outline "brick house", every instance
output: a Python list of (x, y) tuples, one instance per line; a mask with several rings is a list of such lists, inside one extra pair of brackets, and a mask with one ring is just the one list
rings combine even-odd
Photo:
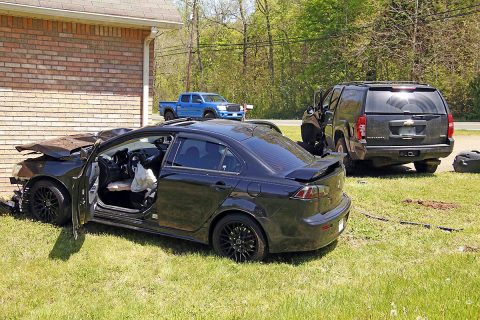
[(151, 43), (159, 29), (178, 28), (181, 24), (180, 17), (171, 0), (91, 0), (87, 1), (57, 0), (0, 0), (0, 195), (13, 191), (7, 178), (11, 175), (13, 164), (24, 158), (14, 149), (16, 145), (79, 132), (94, 132), (108, 128), (137, 127), (147, 124), (152, 102), (149, 87), (151, 83), (153, 47)]

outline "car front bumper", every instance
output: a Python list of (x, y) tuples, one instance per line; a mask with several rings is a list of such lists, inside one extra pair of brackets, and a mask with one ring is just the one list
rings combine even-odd
[(244, 117), (244, 113), (243, 111), (235, 112), (224, 111), (220, 111), (218, 112), (219, 118), (228, 119), (240, 120)]
[[(326, 246), (338, 238), (345, 229), (349, 217), (351, 206), (351, 200), (345, 193), (340, 203), (333, 209), (325, 213), (319, 213), (303, 219), (295, 226), (290, 226), (289, 235), (276, 233), (276, 237), (269, 237), (269, 249), (270, 253), (309, 251), (316, 250)], [(291, 228), (296, 228), (293, 232)]]

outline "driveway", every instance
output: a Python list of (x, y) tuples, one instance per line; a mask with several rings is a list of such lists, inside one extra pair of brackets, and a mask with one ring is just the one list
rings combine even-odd
[[(441, 159), (441, 163), (439, 167), (437, 172), (442, 172), (453, 171), (453, 167), (452, 165), (455, 157), (458, 153), (462, 151), (473, 150), (480, 150), (480, 135), (476, 136), (463, 136), (455, 136), (455, 144), (453, 153), (449, 157)], [(414, 168), (412, 163), (412, 165), (407, 165), (407, 167)]]

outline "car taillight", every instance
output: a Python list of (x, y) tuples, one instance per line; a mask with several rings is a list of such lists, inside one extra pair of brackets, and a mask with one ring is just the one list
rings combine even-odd
[(329, 187), (327, 186), (321, 186), (314, 185), (310, 186), (306, 186), (300, 189), (293, 197), (294, 199), (309, 200), (316, 199), (328, 195), (329, 191)]
[(362, 115), (358, 117), (356, 124), (356, 135), (358, 140), (361, 140), (365, 138), (366, 136), (366, 124), (367, 120), (365, 115)]
[(448, 132), (447, 134), (448, 138), (452, 138), (454, 133), (454, 119), (452, 114), (448, 114)]

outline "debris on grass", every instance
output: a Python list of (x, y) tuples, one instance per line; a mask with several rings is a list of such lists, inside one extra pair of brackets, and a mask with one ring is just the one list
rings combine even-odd
[(367, 184), (367, 181), (365, 180), (358, 180), (357, 183), (360, 184)]
[(355, 210), (363, 215), (368, 218), (382, 221), (387, 222), (393, 222), (398, 223), (404, 225), (409, 225), (420, 226), (429, 229), (435, 228), (443, 231), (450, 232), (456, 232), (463, 231), (463, 228), (455, 228), (443, 226), (438, 226), (427, 223), (409, 221), (401, 220), (396, 220), (389, 218), (381, 216), (373, 215), (368, 212), (356, 207), (354, 207)]
[(461, 207), (458, 204), (454, 203), (449, 203), (440, 201), (426, 200), (420, 200), (406, 199), (402, 202), (410, 204), (417, 204), (422, 206), (439, 210), (448, 210), (457, 208)]
[(468, 246), (469, 245), (464, 245), (466, 246), (461, 246), (457, 249), (459, 250), (457, 251), (464, 252), (479, 253), (480, 252), (480, 248)]

